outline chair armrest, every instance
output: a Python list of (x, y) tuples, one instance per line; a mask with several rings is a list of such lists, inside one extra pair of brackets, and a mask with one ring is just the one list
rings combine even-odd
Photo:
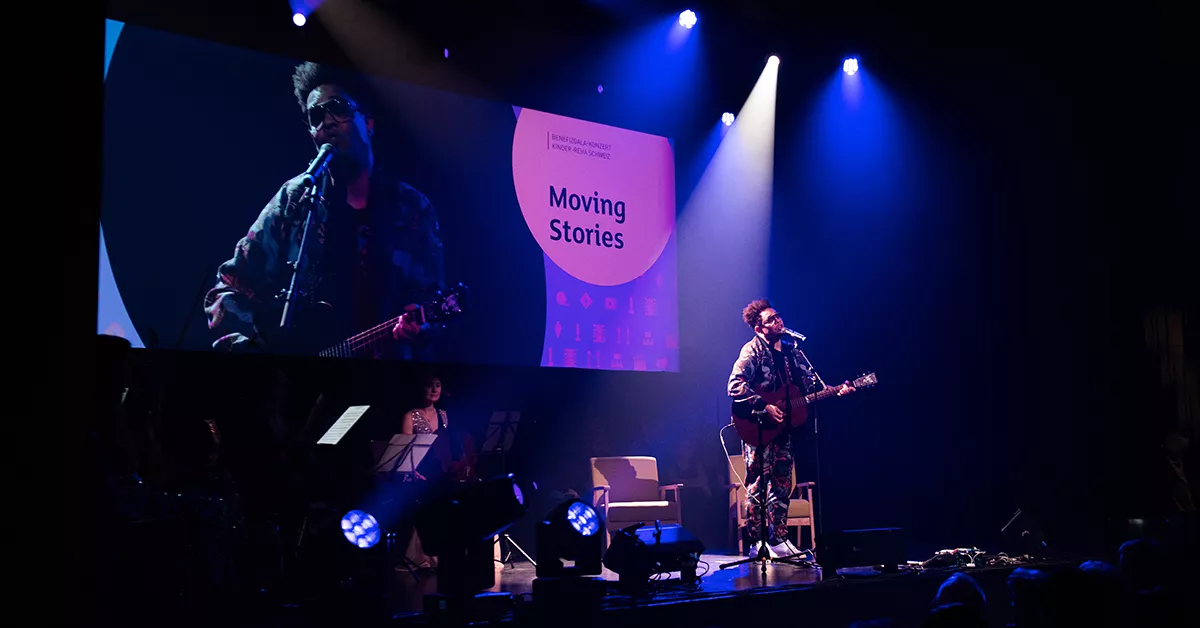
[(592, 487), (593, 495), (593, 507), (599, 507), (603, 506), (607, 513), (608, 499), (608, 494), (611, 489), (611, 485), (604, 485), (600, 486)]
[(812, 492), (815, 487), (815, 482), (797, 482), (793, 490), (793, 498), (800, 498), (802, 488), (804, 491), (804, 498), (811, 501), (812, 497)]
[(666, 501), (666, 494), (669, 492), (674, 492), (676, 501), (680, 501), (680, 494), (679, 489), (683, 487), (683, 484), (672, 484), (660, 486), (660, 498)]

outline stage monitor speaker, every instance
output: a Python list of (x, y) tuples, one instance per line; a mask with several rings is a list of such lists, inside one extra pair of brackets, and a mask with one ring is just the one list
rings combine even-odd
[(696, 569), (699, 559), (705, 548), (704, 544), (694, 535), (678, 524), (624, 528), (613, 535), (610, 546), (602, 563), (618, 575), (622, 584), (644, 585), (653, 574), (679, 571), (684, 582), (694, 582), (696, 578)]
[(900, 565), (905, 564), (907, 551), (905, 534), (902, 528), (879, 528), (877, 529), (845, 530), (821, 535), (817, 551), (817, 559), (822, 569), (827, 573), (835, 573), (840, 569), (858, 567), (873, 567), (880, 568), (884, 571), (896, 571)]

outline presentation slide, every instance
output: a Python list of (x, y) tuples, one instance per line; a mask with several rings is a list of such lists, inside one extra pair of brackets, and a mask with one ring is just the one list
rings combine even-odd
[(666, 138), (199, 40), (111, 20), (107, 22), (98, 332), (127, 338), (135, 347), (615, 370), (679, 371), (674, 150)]

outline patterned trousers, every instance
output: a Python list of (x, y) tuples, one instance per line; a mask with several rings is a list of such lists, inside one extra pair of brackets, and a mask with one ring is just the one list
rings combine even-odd
[(790, 498), (793, 488), (793, 456), (790, 436), (782, 436), (758, 449), (743, 443), (743, 452), (747, 474), (744, 479), (747, 487), (747, 535), (751, 545), (759, 542), (764, 515), (767, 519), (768, 544), (775, 545), (787, 539), (787, 516)]

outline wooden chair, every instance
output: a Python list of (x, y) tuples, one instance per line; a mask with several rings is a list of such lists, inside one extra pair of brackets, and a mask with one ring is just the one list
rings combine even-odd
[[(792, 473), (793, 489), (789, 504), (787, 522), (789, 528), (796, 527), (796, 545), (803, 550), (801, 528), (808, 526), (811, 546), (815, 550), (814, 502), (815, 498), (813, 491), (815, 482), (796, 482), (795, 470), (793, 466)], [(746, 477), (745, 461), (742, 455), (730, 455), (729, 503), (731, 533), (736, 534), (739, 552), (745, 554), (744, 542), (745, 536), (743, 532), (747, 517), (747, 491), (740, 481)]]
[[(593, 506), (604, 515), (609, 541), (613, 532), (637, 523), (653, 525), (656, 520), (664, 524), (681, 524), (681, 484), (660, 485), (656, 459), (652, 457), (637, 456), (633, 457), (602, 457), (590, 459), (593, 487)], [(672, 493), (672, 500), (668, 500), (668, 493)]]

